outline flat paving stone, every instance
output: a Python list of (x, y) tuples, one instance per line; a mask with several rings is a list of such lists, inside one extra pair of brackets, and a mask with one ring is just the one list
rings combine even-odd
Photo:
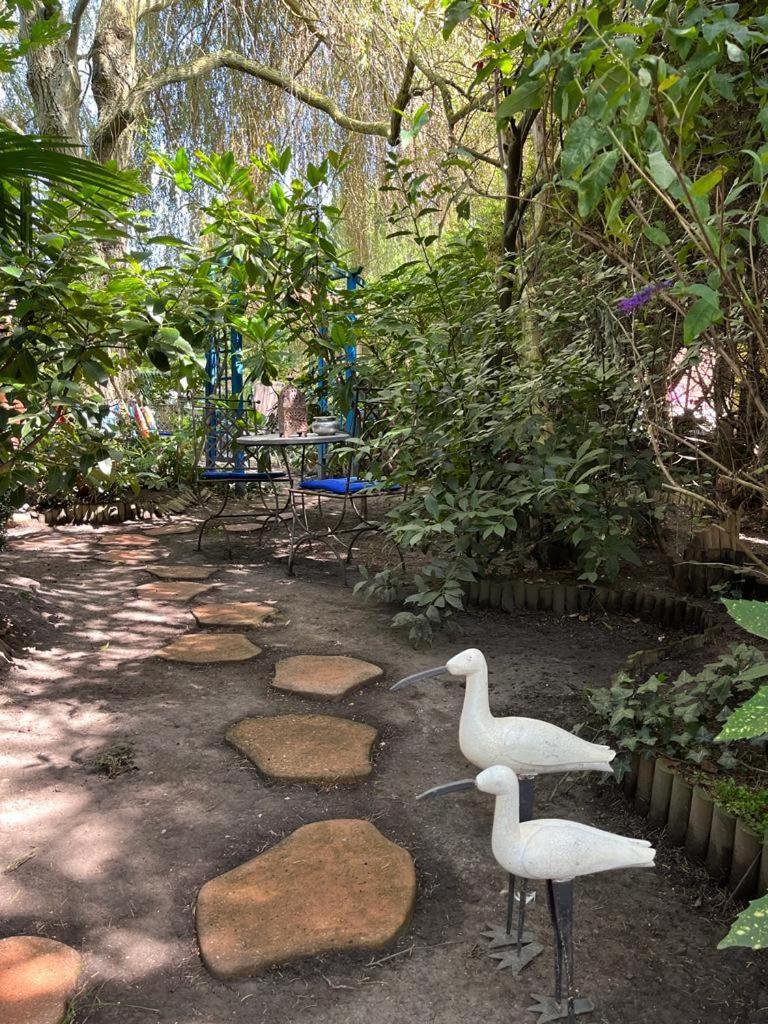
[(238, 662), (247, 660), (260, 654), (262, 649), (252, 644), (244, 635), (237, 633), (192, 633), (184, 636), (165, 647), (155, 652), (157, 656), (169, 660), (197, 664), (204, 664), (224, 662)]
[(137, 587), (136, 591), (139, 597), (154, 599), (160, 601), (186, 601), (208, 592), (212, 589), (212, 585), (191, 582), (175, 581), (169, 581), (144, 584)]
[(189, 524), (170, 524), (147, 528), (142, 531), (142, 535), (150, 538), (170, 536), (196, 534), (199, 530), (199, 525)]
[(319, 715), (282, 715), (243, 719), (226, 732), (226, 741), (251, 761), (265, 774), (282, 780), (318, 783), (350, 782), (367, 778), (372, 770), (370, 755), (371, 748), (377, 737), (377, 730), (368, 725), (341, 718)]
[(255, 602), (231, 602), (229, 603), (212, 603), (194, 606), (191, 611), (199, 625), (258, 627), (279, 612), (276, 607)]
[(160, 553), (156, 551), (149, 551), (138, 549), (130, 550), (126, 549), (108, 550), (102, 553), (97, 556), (99, 561), (114, 564), (121, 564), (131, 566), (144, 565), (149, 558), (157, 558)]
[(339, 700), (358, 688), (383, 676), (383, 669), (369, 662), (345, 656), (301, 656), (288, 657), (276, 663), (273, 687), (322, 700)]
[(156, 546), (157, 541), (151, 537), (145, 535), (146, 531), (139, 533), (120, 533), (100, 535), (98, 538), (98, 542), (103, 545), (111, 547), (131, 549)]
[(410, 853), (384, 837), (372, 823), (363, 820), (345, 819), (323, 821), (303, 826), (265, 853), (206, 883), (199, 892), (196, 908), (196, 923), (201, 956), (210, 973), (223, 980), (247, 977), (273, 966), (338, 950), (380, 950), (391, 944), (408, 925), (416, 895), (416, 874)]
[(75, 995), (83, 967), (82, 956), (75, 950), (59, 942), (37, 936), (18, 936), (0, 940), (0, 1021), (4, 1024), (60, 1024), (67, 1009), (67, 1003)]
[(148, 564), (145, 569), (150, 573), (160, 579), (169, 579), (198, 581), (207, 580), (210, 576), (219, 571), (219, 567), (213, 566), (179, 565), (162, 565)]

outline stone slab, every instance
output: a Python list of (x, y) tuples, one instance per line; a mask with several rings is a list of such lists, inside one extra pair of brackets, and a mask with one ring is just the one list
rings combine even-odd
[(67, 1003), (75, 995), (83, 967), (82, 956), (75, 950), (59, 942), (37, 936), (19, 936), (0, 940), (0, 1021), (4, 1024), (60, 1024), (67, 1008)]
[(227, 603), (221, 602), (194, 606), (191, 610), (196, 620), (198, 625), (258, 627), (279, 612), (276, 607), (255, 602), (233, 602)]
[(416, 874), (410, 853), (385, 838), (369, 821), (344, 819), (318, 822), (301, 827), (265, 853), (206, 883), (199, 892), (196, 909), (196, 924), (202, 960), (213, 975), (224, 980), (251, 976), (269, 967), (338, 950), (381, 950), (393, 942), (409, 923), (416, 892)]
[(188, 524), (168, 524), (143, 529), (142, 535), (152, 538), (170, 536), (195, 534), (199, 532), (200, 525)]
[(157, 541), (151, 537), (145, 535), (146, 531), (140, 533), (136, 532), (124, 533), (105, 534), (98, 537), (98, 542), (102, 545), (115, 548), (135, 549), (138, 548), (149, 548), (157, 545)]
[(160, 579), (171, 580), (179, 580), (200, 581), (205, 580), (218, 571), (218, 567), (214, 566), (179, 565), (160, 565), (150, 564), (146, 566), (146, 571)]
[(265, 774), (282, 780), (318, 783), (352, 782), (367, 778), (372, 770), (370, 752), (378, 734), (372, 726), (341, 718), (319, 715), (282, 715), (243, 719), (226, 732), (226, 741), (251, 761)]
[(241, 534), (262, 531), (265, 527), (265, 522), (252, 522), (248, 523), (224, 524), (224, 531), (230, 534)]
[(210, 664), (224, 662), (238, 662), (248, 660), (260, 654), (261, 649), (250, 642), (244, 635), (236, 633), (193, 633), (185, 636), (156, 652), (156, 655), (167, 660), (196, 664)]
[(150, 552), (139, 549), (127, 550), (129, 549), (122, 549), (120, 550), (108, 550), (102, 553), (97, 556), (99, 561), (130, 566), (144, 565), (149, 557), (156, 558), (159, 553), (154, 551)]
[(305, 656), (301, 655), (281, 660), (276, 665), (273, 687), (322, 700), (340, 700), (356, 689), (383, 676), (383, 670), (374, 664), (359, 659), (343, 656)]
[(186, 601), (206, 593), (212, 589), (212, 585), (192, 582), (174, 581), (165, 581), (153, 583), (144, 584), (135, 588), (139, 597), (152, 599), (160, 601)]

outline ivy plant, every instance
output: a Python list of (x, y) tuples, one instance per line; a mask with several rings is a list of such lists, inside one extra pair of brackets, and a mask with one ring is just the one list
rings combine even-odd
[[(717, 739), (725, 742), (735, 739), (764, 740), (768, 735), (768, 686), (764, 686), (748, 701), (736, 710), (726, 721)], [(762, 949), (768, 947), (768, 893), (753, 902), (737, 917), (728, 934), (717, 947), (745, 946), (756, 949)], [(732, 600), (724, 602), (729, 613), (739, 625), (749, 632), (764, 639), (768, 637), (768, 606), (765, 602)]]

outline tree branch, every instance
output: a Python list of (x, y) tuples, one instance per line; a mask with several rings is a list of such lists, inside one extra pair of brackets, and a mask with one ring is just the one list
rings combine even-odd
[(169, 7), (178, 2), (178, 0), (140, 0), (137, 11), (137, 22), (149, 14), (161, 11)]
[(18, 134), (24, 134), (23, 129), (15, 122), (7, 116), (0, 114), (0, 125), (8, 130)]
[(70, 54), (73, 59), (77, 59), (77, 52), (79, 44), (81, 24), (84, 15), (91, 0), (77, 0), (72, 12), (70, 21), (71, 25), (67, 43), (68, 49)]
[(392, 108), (388, 142), (393, 147), (399, 144), (404, 113), (411, 98), (411, 92), (415, 68), (415, 63), (412, 57), (409, 57), (405, 66), (403, 78)]
[(389, 138), (391, 127), (391, 119), (373, 121), (365, 120), (346, 114), (329, 96), (297, 83), (289, 76), (234, 51), (220, 50), (194, 59), (149, 76), (139, 83), (127, 98), (125, 104), (98, 127), (94, 136), (93, 148), (96, 155), (113, 140), (117, 138), (136, 117), (146, 97), (168, 85), (193, 80), (204, 76), (221, 67), (249, 75), (276, 87), (309, 106), (325, 113), (339, 126), (351, 132)]

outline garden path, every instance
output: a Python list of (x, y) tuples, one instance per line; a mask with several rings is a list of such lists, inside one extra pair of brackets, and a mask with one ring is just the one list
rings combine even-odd
[[(261, 1020), (286, 1024), (467, 1024), (533, 1024), (529, 994), (551, 987), (550, 957), (540, 956), (518, 980), (484, 957), (480, 932), (503, 916), (503, 876), (490, 855), (491, 804), (478, 793), (418, 806), (412, 796), (426, 787), (469, 773), (455, 743), (462, 686), (437, 680), (399, 695), (388, 692), (389, 683), (407, 673), (442, 662), (463, 646), (478, 645), (488, 654), (495, 713), (525, 713), (570, 727), (581, 718), (580, 692), (587, 683), (607, 680), (632, 650), (655, 644), (658, 630), (633, 621), (486, 612), (460, 617), (461, 635), (439, 637), (432, 651), (415, 653), (389, 625), (391, 610), (361, 603), (323, 564), (302, 566), (295, 581), (255, 546), (252, 536), (230, 537), (235, 559), (228, 561), (226, 541), (213, 538), (197, 556), (192, 535), (162, 535), (136, 560), (133, 546), (105, 545), (89, 527), (15, 534), (3, 558), (5, 583), (16, 584), (7, 611), (26, 631), (26, 652), (0, 682), (0, 815), (0, 938), (26, 933), (61, 940), (84, 954), (88, 987), (76, 1003), (75, 1024), (253, 1024)], [(203, 884), (251, 860), (303, 826), (328, 819), (366, 819), (416, 861), (418, 892), (412, 922), (387, 952), (337, 952), (269, 971), (249, 981), (219, 982), (202, 966), (196, 942), (193, 907)], [(577, 977), (599, 1008), (593, 1024), (760, 1024), (765, 1018), (768, 984), (754, 953), (714, 949), (732, 912), (701, 875), (663, 844), (657, 872), (596, 876), (580, 883), (577, 907)], [(278, 661), (301, 655), (358, 657), (382, 667), (385, 676), (322, 706), (322, 713), (372, 726), (378, 733), (373, 774), (352, 785), (307, 785), (264, 776), (224, 739), (236, 722), (272, 715), (317, 713), (318, 704), (271, 685)], [(187, 600), (160, 600), (174, 581), (151, 582), (142, 564), (162, 562), (217, 566), (194, 605), (238, 601), (270, 605), (280, 613), (262, 625), (235, 629), (263, 651), (248, 661), (209, 665), (165, 661), (154, 652), (198, 629)], [(548, 779), (540, 788), (539, 811), (654, 839), (652, 829), (629, 813), (615, 789), (578, 781), (559, 785)], [(540, 900), (532, 909), (531, 925), (549, 944), (546, 911)], [(110, 779), (92, 768), (100, 754), (104, 764), (131, 769)], [(143, 532), (142, 525), (126, 525), (119, 533)], [(102, 562), (104, 551), (127, 558)]]

